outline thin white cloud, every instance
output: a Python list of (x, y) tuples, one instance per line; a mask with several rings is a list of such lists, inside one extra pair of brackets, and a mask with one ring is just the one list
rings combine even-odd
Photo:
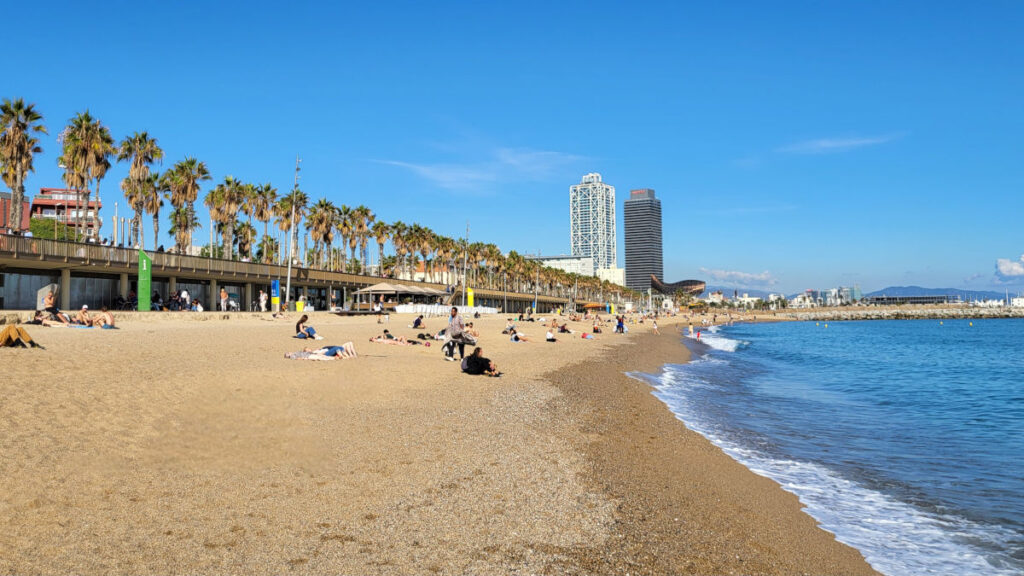
[(881, 136), (867, 137), (827, 138), (808, 140), (794, 143), (777, 149), (777, 152), (792, 154), (820, 154), (840, 152), (887, 143), (901, 138), (903, 134), (890, 134)]
[(559, 171), (585, 160), (583, 156), (558, 152), (523, 148), (497, 148), (490, 152), (485, 160), (467, 163), (417, 163), (395, 160), (382, 160), (377, 162), (384, 164), (404, 168), (442, 188), (452, 190), (477, 190), (486, 185), (497, 182), (513, 182), (536, 181), (550, 177)]
[(711, 282), (735, 285), (741, 287), (747, 287), (756, 288), (774, 286), (778, 281), (768, 270), (760, 273), (750, 273), (739, 271), (730, 271), (718, 269), (710, 269), (702, 267), (700, 269), (701, 274), (707, 276)]
[(1024, 279), (1024, 255), (1018, 260), (1005, 259), (1001, 258), (996, 260), (996, 278), (1003, 281)]

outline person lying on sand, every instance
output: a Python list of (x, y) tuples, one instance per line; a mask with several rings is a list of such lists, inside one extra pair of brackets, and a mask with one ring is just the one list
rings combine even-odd
[(34, 341), (24, 328), (18, 325), (6, 325), (0, 333), (0, 347), (23, 347), (41, 348), (41, 346)]
[(312, 360), (333, 360), (337, 358), (347, 359), (358, 357), (353, 342), (347, 342), (340, 346), (329, 345), (318, 349), (306, 348), (299, 352), (286, 353), (285, 357), (289, 359)]
[(369, 339), (370, 342), (404, 346), (411, 345), (411, 342), (406, 340), (406, 338), (401, 336), (397, 337), (393, 336), (386, 329), (383, 334)]
[(509, 333), (511, 342), (529, 342), (529, 339), (525, 335), (521, 334), (514, 328), (512, 328)]

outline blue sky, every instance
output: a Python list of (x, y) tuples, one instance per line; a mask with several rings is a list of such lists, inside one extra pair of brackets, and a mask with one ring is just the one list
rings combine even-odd
[[(663, 202), (665, 270), (669, 282), (685, 278), (785, 292), (858, 283), (866, 291), (893, 285), (1000, 289), (1024, 288), (1024, 230), (1020, 200), (1024, 177), (1024, 40), (1024, 5), (1018, 2), (690, 3), (555, 2), (451, 3), (110, 3), (86, 11), (73, 2), (21, 6), (22, 25), (5, 25), (6, 58), (0, 61), (0, 97), (22, 97), (36, 104), (51, 131), (26, 190), (60, 185), (56, 136), (72, 115), (87, 108), (107, 124), (118, 139), (140, 129), (157, 138), (167, 154), (164, 168), (191, 154), (206, 162), (218, 182), (228, 175), (290, 189), (295, 155), (303, 156), (302, 187), (311, 197), (370, 207), (385, 221), (418, 222), (446, 235), (461, 236), (469, 219), (472, 239), (497, 243), (503, 249), (554, 254), (568, 252), (568, 187), (593, 170), (617, 188), (619, 207), (631, 188), (653, 187)], [(120, 165), (101, 183), (107, 232), (126, 166)]]

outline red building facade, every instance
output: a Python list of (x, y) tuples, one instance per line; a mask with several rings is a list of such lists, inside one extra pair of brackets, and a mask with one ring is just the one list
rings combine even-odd
[(98, 238), (98, 230), (94, 230), (94, 214), (97, 214), (102, 205), (94, 201), (89, 191), (83, 191), (84, 195), (88, 200), (80, 205), (77, 191), (69, 189), (43, 188), (31, 201), (31, 218), (55, 219), (59, 222), (79, 231), (87, 237)]
[[(10, 210), (12, 199), (11, 193), (0, 192), (0, 232), (6, 232), (11, 225), (8, 221), (10, 217)], [(29, 202), (23, 200), (22, 205), (21, 232), (23, 233), (29, 230), (30, 208)]]

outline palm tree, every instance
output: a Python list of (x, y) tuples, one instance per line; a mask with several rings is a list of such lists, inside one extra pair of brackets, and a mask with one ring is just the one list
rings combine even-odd
[(396, 253), (398, 276), (404, 273), (405, 256), (408, 252), (408, 245), (409, 227), (403, 221), (396, 221), (391, 226), (391, 240)]
[[(274, 210), (278, 220), (278, 225), (282, 232), (291, 232), (291, 252), (288, 257), (294, 260), (298, 247), (297, 226), (305, 217), (308, 201), (308, 196), (300, 189), (296, 187), (289, 193), (278, 200)], [(292, 211), (294, 207), (294, 219), (292, 216)]]
[(341, 239), (340, 266), (341, 270), (346, 270), (347, 258), (345, 248), (354, 232), (354, 214), (352, 209), (348, 206), (344, 204), (336, 208), (334, 225)]
[(169, 217), (171, 225), (169, 235), (174, 238), (178, 251), (183, 253), (183, 247), (191, 245), (191, 237), (193, 231), (202, 227), (197, 218), (194, 208), (189, 204), (173, 209)]
[(10, 227), (15, 234), (21, 234), (22, 216), (25, 188), (24, 183), (27, 173), (34, 171), (33, 162), (34, 155), (43, 152), (33, 133), (47, 134), (47, 128), (41, 123), (43, 119), (42, 115), (36, 111), (33, 104), (25, 104), (23, 99), (19, 98), (15, 100), (5, 99), (0, 107), (0, 172), (5, 183), (12, 190), (12, 196), (8, 221)]
[(57, 163), (66, 170), (64, 179), (70, 189), (77, 191), (77, 203), (79, 207), (88, 206), (90, 181), (96, 180), (96, 208), (92, 216), (93, 233), (97, 235), (101, 226), (98, 209), (100, 204), (99, 183), (110, 167), (110, 158), (115, 151), (114, 142), (109, 130), (97, 119), (93, 118), (88, 110), (73, 117), (58, 139), (62, 146), (62, 152)]
[[(333, 242), (337, 209), (332, 203), (325, 199), (321, 199), (312, 206), (306, 219), (306, 228), (314, 242), (314, 252), (319, 260), (318, 264), (322, 267), (327, 258), (329, 248)], [(320, 248), (322, 244), (324, 249), (321, 254)]]
[[(170, 202), (175, 210), (182, 210), (190, 214), (190, 218), (195, 218), (194, 203), (198, 197), (201, 182), (212, 180), (206, 164), (193, 157), (187, 157), (183, 160), (178, 162), (169, 171), (165, 172), (170, 193)], [(186, 246), (190, 247), (192, 243), (192, 231), (196, 228), (187, 226), (181, 226), (181, 235), (175, 236), (178, 250), (183, 252)]]
[[(269, 183), (257, 186), (250, 200), (250, 207), (254, 218), (258, 221), (264, 223), (264, 237), (268, 237), (268, 224), (273, 215), (273, 208), (277, 201), (277, 190)], [(267, 251), (261, 251), (261, 261), (264, 261), (263, 256)]]
[(383, 277), (384, 248), (385, 244), (390, 236), (391, 228), (388, 224), (382, 221), (376, 221), (371, 230), (371, 234), (375, 239), (378, 245), (379, 252), (378, 265), (378, 276)]
[[(153, 219), (154, 249), (159, 245), (158, 239), (159, 223), (159, 211), (162, 206), (165, 193), (169, 192), (169, 183), (167, 178), (161, 176), (159, 173), (153, 172), (146, 179), (142, 187), (141, 200), (143, 212), (152, 215)], [(144, 250), (144, 239), (142, 243)]]
[(142, 241), (138, 236), (141, 217), (144, 181), (148, 178), (150, 167), (153, 163), (161, 161), (164, 155), (163, 151), (158, 145), (156, 139), (150, 138), (147, 132), (136, 132), (121, 142), (117, 150), (117, 161), (130, 161), (129, 174), (122, 182), (121, 187), (129, 204), (134, 210), (132, 233), (135, 242)]
[(361, 271), (365, 270), (366, 264), (366, 251), (368, 240), (370, 227), (375, 219), (375, 215), (368, 207), (361, 205), (353, 209), (353, 227), (354, 235), (357, 239), (360, 249), (360, 255)]
[(235, 229), (235, 233), (237, 240), (239, 256), (244, 253), (252, 261), (252, 248), (256, 234), (256, 230), (252, 224), (244, 221), (236, 222)]
[(234, 231), (239, 209), (242, 202), (245, 188), (243, 183), (231, 176), (227, 176), (223, 182), (207, 193), (203, 203), (210, 209), (211, 218), (220, 225), (223, 239), (223, 251), (227, 259), (233, 259)]

